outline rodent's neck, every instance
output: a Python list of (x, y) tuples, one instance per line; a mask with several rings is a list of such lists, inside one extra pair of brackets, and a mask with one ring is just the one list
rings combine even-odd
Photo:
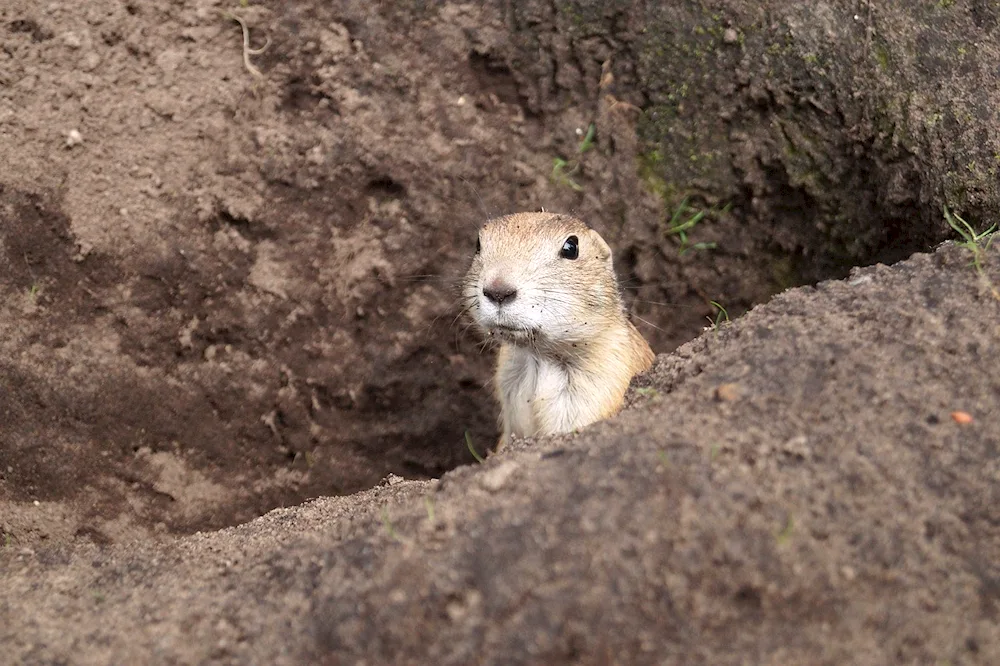
[(496, 386), (502, 405), (502, 420), (506, 439), (511, 435), (525, 436), (568, 431), (611, 415), (619, 409), (631, 378), (649, 367), (653, 358), (652, 351), (631, 324), (627, 322), (624, 328), (612, 330), (594, 338), (582, 351), (578, 348), (567, 357), (507, 343), (501, 348), (496, 376)]

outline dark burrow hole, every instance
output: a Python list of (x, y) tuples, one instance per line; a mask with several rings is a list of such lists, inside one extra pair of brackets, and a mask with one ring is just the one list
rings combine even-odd
[[(284, 355), (291, 371), (279, 384), (299, 391), (296, 400), (277, 409), (274, 404), (254, 403), (237, 381), (204, 387), (204, 397), (194, 400), (150, 393), (140, 385), (109, 389), (81, 406), (74, 397), (41, 392), (33, 403), (11, 407), (25, 418), (10, 425), (34, 421), (53, 424), (65, 421), (91, 441), (130, 443), (119, 456), (69, 469), (44, 471), (53, 461), (46, 456), (33, 461), (31, 475), (25, 474), (25, 459), (15, 459), (8, 486), (31, 483), (25, 498), (72, 496), (73, 483), (86, 484), (112, 469), (153, 502), (150, 518), (179, 534), (244, 522), (275, 507), (296, 504), (318, 496), (349, 493), (373, 486), (390, 473), (409, 478), (436, 478), (459, 465), (476, 463), (465, 442), (466, 429), (479, 454), (494, 445), (496, 408), (487, 385), (493, 356), (480, 350), (477, 337), (468, 330), (456, 344), (454, 330), (446, 322), (426, 334), (422, 349), (386, 366), (359, 361), (350, 373), (364, 373), (362, 389), (351, 393), (338, 383), (327, 383), (324, 369), (312, 370), (308, 353), (296, 357), (293, 351), (313, 344), (318, 323), (307, 316), (285, 330), (276, 317), (254, 342), (237, 335), (221, 335), (246, 317), (236, 310), (222, 314), (200, 296), (182, 299), (139, 288), (146, 284), (180, 285), (205, 278), (178, 267), (156, 280), (137, 280), (132, 306), (145, 309), (172, 332), (157, 336), (155, 329), (136, 334), (153, 344), (169, 347), (171, 354), (149, 356), (148, 367), (170, 369), (162, 363), (181, 363), (175, 329), (197, 316), (205, 321), (193, 330), (199, 356), (211, 346), (224, 355), (227, 347), (257, 356)], [(298, 483), (262, 491), (241, 507), (219, 506), (218, 510), (193, 521), (174, 516), (178, 502), (164, 502), (153, 491), (147, 462), (134, 469), (143, 449), (161, 456), (174, 452), (168, 442), (183, 443), (178, 459), (224, 486), (245, 478), (249, 468), (263, 480), (279, 474), (297, 475)], [(70, 257), (66, 218), (42, 206), (20, 210), (23, 229), (8, 227), (9, 240), (46, 228), (50, 273), (68, 270), (74, 280), (87, 279), (90, 263), (75, 264)], [(908, 227), (896, 216), (872, 234), (869, 248), (858, 263), (891, 262), (930, 247), (938, 238), (932, 225)], [(394, 330), (407, 330), (399, 290), (386, 289), (389, 300), (370, 305), (360, 320), (355, 313), (327, 313), (322, 327), (352, 329), (375, 340)], [(812, 281), (843, 277), (850, 269), (842, 243), (819, 244), (790, 254), (775, 244), (772, 259), (799, 262)], [(676, 245), (643, 248), (621, 239), (618, 272), (622, 281), (643, 284), (639, 265), (648, 257), (676, 251)], [(706, 325), (703, 311), (686, 320), (667, 309), (654, 324), (671, 328), (674, 339), (653, 346), (661, 353), (699, 334)], [(260, 222), (222, 212), (209, 225), (209, 232), (230, 227), (252, 242), (279, 236)], [(387, 176), (369, 180), (367, 190), (371, 196), (405, 197), (407, 188)], [(713, 277), (721, 290), (733, 275), (724, 271), (728, 254), (705, 255), (704, 276)], [(768, 265), (744, 264), (746, 280), (765, 279)], [(733, 318), (759, 300), (730, 303)], [(98, 543), (105, 539), (99, 530), (81, 535)], [(745, 591), (740, 598), (750, 606), (760, 599)], [(260, 420), (271, 410), (274, 433)], [(705, 294), (693, 293), (693, 305), (704, 305)], [(309, 433), (317, 425), (324, 434), (318, 439)], [(824, 240), (823, 236), (810, 233), (802, 237)], [(647, 275), (644, 285), (660, 281)], [(733, 216), (734, 226), (748, 221)], [(177, 309), (187, 313), (170, 320)], [(799, 211), (793, 221), (808, 218)]]
[[(319, 496), (363, 490), (391, 473), (413, 478), (435, 477), (475, 460), (465, 445), (465, 430), (480, 454), (494, 445), (496, 407), (487, 390), (491, 361), (470, 331), (456, 344), (448, 315), (422, 338), (422, 348), (387, 365), (359, 359), (346, 375), (366, 374), (361, 389), (350, 393), (339, 384), (322, 384), (326, 369), (313, 367), (314, 331), (323, 325), (378, 342), (406, 330), (404, 290), (397, 285), (363, 303), (364, 314), (303, 309), (296, 320), (286, 311), (260, 318), (255, 305), (229, 304), (206, 287), (177, 291), (174, 286), (208, 284), (238, 292), (251, 266), (234, 265), (234, 259), (205, 252), (194, 266), (176, 257), (152, 274), (149, 266), (133, 280), (130, 306), (144, 311), (162, 330), (138, 330), (133, 337), (169, 349), (169, 354), (148, 354), (148, 368), (169, 374), (180, 364), (178, 331), (191, 324), (196, 354), (284, 355), (274, 365), (288, 364), (292, 371), (272, 386), (274, 394), (299, 392), (292, 404), (256, 403), (236, 380), (223, 378), (199, 387), (198, 399), (169, 404), (169, 395), (142, 394), (142, 386), (111, 391), (82, 408), (59, 396), (42, 395), (35, 403), (11, 407), (24, 413), (21, 423), (69, 424), (85, 442), (137, 442), (131, 453), (147, 448), (158, 454), (164, 441), (180, 440), (192, 454), (183, 460), (221, 485), (242, 483), (249, 468), (265, 480), (288, 471), (306, 480), (263, 491), (242, 508), (223, 507), (206, 518), (190, 521), (151, 511), (151, 522), (165, 522), (177, 534), (230, 525), (274, 509)], [(719, 251), (681, 257), (675, 241), (658, 235), (658, 243), (622, 237), (615, 242), (619, 277), (641, 292), (632, 300), (679, 302), (679, 309), (652, 310), (655, 329), (642, 329), (659, 353), (667, 352), (704, 330), (712, 299), (724, 304), (733, 318), (782, 289), (846, 276), (854, 265), (895, 262), (931, 247), (948, 235), (935, 213), (911, 202), (883, 205), (875, 193), (858, 193), (862, 215), (834, 229), (818, 229), (814, 222), (823, 210), (779, 172), (772, 175), (770, 208), (756, 213), (752, 196), (734, 197), (731, 211), (713, 230)], [(31, 272), (43, 267), (56, 284), (85, 282), (96, 268), (91, 262), (75, 264), (67, 219), (53, 206), (33, 201), (18, 209), (20, 224), (8, 224), (0, 234), (11, 256), (11, 276), (30, 286)], [(294, 230), (221, 211), (207, 224), (209, 233), (230, 228), (250, 242), (287, 240)], [(104, 473), (103, 466), (121, 465), (120, 479), (134, 462), (126, 454), (83, 469), (69, 468), (50, 473), (62, 486), (50, 490), (53, 497), (66, 496), (73, 480), (81, 487)], [(406, 185), (376, 170), (357, 183), (369, 196), (383, 202), (408, 197)], [(470, 61), (494, 90), (505, 85), (510, 73), (485, 55), (473, 54)], [(427, 247), (405, 246), (406, 252), (444, 252), (456, 238), (441, 230)], [(95, 280), (94, 293), (117, 288), (118, 275)], [(94, 307), (93, 318), (106, 316), (99, 299), (89, 295), (78, 308)], [(323, 262), (330, 246), (302, 258), (303, 265)], [(36, 472), (25, 498), (39, 496), (43, 480)], [(741, 600), (751, 606), (761, 602), (753, 590), (741, 592)], [(278, 437), (261, 420), (273, 410)], [(17, 468), (10, 478), (12, 488), (26, 476)], [(673, 280), (679, 293), (656, 291)], [(323, 220), (311, 219), (307, 232), (323, 226)], [(733, 285), (765, 285), (736, 292)], [(775, 265), (789, 275), (775, 280)], [(318, 438), (309, 430), (316, 425), (325, 432)], [(35, 471), (51, 463), (39, 457)], [(347, 265), (356, 256), (346, 252)], [(385, 269), (372, 266), (374, 276)]]

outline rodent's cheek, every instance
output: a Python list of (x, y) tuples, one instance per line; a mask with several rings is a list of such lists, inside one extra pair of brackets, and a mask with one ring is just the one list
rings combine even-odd
[(478, 296), (480, 292), (480, 288), (477, 281), (471, 281), (467, 280), (464, 285), (462, 293), (463, 298), (465, 298), (468, 305), (473, 305), (478, 300)]
[(498, 306), (483, 298), (477, 298), (473, 311), (474, 316), (481, 325), (488, 328), (497, 324), (499, 316), (499, 310)]
[(504, 306), (502, 311), (499, 315), (500, 323), (512, 327), (534, 329), (544, 328), (547, 308), (543, 302), (531, 297), (530, 292), (521, 296), (520, 294), (514, 302)]

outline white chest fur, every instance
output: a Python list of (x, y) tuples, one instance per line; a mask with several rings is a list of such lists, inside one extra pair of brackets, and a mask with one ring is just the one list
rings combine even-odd
[(573, 392), (574, 384), (582, 380), (573, 369), (553, 360), (539, 357), (526, 350), (511, 345), (502, 349), (497, 375), (497, 388), (504, 408), (501, 416), (505, 439), (511, 435), (531, 437), (541, 433), (568, 432), (590, 421), (587, 407), (578, 392)]

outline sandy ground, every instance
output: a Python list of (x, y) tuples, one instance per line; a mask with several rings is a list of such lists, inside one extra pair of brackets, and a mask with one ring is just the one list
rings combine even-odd
[[(241, 8), (251, 51), (244, 62), (241, 29), (224, 5), (209, 1), (163, 4), (107, 2), (54, 4), (44, 14), (32, 3), (7, 3), (0, 10), (1, 249), (0, 368), (7, 430), (0, 454), (0, 502), (8, 502), (3, 531), (23, 546), (81, 536), (103, 544), (238, 524), (275, 507), (368, 488), (389, 473), (426, 480), (473, 459), (464, 443), (467, 430), (478, 443), (496, 439), (495, 406), (488, 394), (490, 360), (459, 315), (457, 281), (467, 267), (478, 224), (494, 213), (541, 208), (570, 210), (592, 222), (615, 247), (627, 298), (655, 349), (668, 350), (697, 334), (722, 301), (733, 315), (777, 289), (738, 262), (748, 248), (736, 237), (725, 252), (679, 252), (678, 239), (661, 233), (661, 205), (636, 175), (635, 117), (627, 105), (612, 108), (609, 88), (593, 90), (592, 105), (540, 117), (525, 110), (516, 80), (500, 56), (506, 40), (503, 16), (490, 7), (451, 5), (433, 9), (299, 3)], [(576, 155), (591, 123), (600, 129), (595, 149)], [(552, 170), (557, 154), (574, 160), (559, 179)], [(703, 242), (721, 238), (706, 222)]]
[[(980, 276), (964, 248), (950, 247), (896, 265), (859, 269), (844, 280), (784, 292), (792, 263), (770, 260), (772, 223), (715, 202), (695, 202), (711, 212), (686, 246), (666, 232), (658, 182), (637, 171), (636, 95), (549, 35), (555, 71), (534, 89), (510, 66), (508, 16), (492, 4), (296, 3), (231, 7), (213, 1), (48, 3), (10, 0), (0, 13), (0, 646), (18, 663), (747, 663), (1000, 663), (997, 474), (997, 258), (993, 248)], [(464, 443), (494, 441), (495, 408), (487, 392), (490, 360), (459, 316), (455, 282), (465, 269), (479, 222), (495, 213), (542, 208), (575, 212), (611, 242), (630, 308), (661, 357), (622, 416), (570, 438), (529, 443), (477, 466)], [(253, 53), (244, 62), (241, 29), (229, 13), (245, 18)], [(597, 130), (594, 148), (579, 152), (591, 122)], [(711, 301), (726, 304), (734, 321), (727, 324)]]
[[(995, 619), (998, 601), (997, 467), (997, 301), (969, 265), (967, 250), (950, 247), (897, 265), (859, 270), (847, 280), (791, 291), (658, 360), (623, 414), (574, 436), (520, 444), (504, 454), (423, 483), (391, 477), (370, 491), (279, 510), (239, 527), (158, 543), (3, 549), (4, 584), (0, 593), (5, 651), (21, 663), (511, 663), (657, 663), (774, 664), (995, 663), (1000, 657), (1000, 636)], [(1000, 280), (1000, 258), (992, 252), (988, 277)]]

